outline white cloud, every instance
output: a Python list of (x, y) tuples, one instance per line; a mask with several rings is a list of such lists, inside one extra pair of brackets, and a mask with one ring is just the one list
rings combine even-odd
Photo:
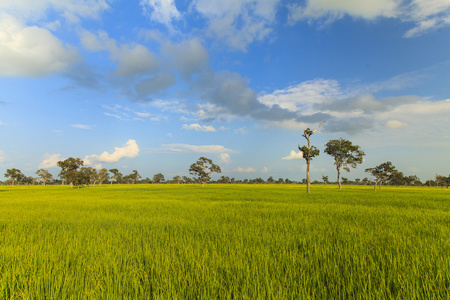
[(219, 159), (220, 162), (228, 164), (231, 163), (230, 155), (227, 153), (222, 153), (218, 156), (220, 157), (220, 161)]
[(180, 152), (185, 152), (206, 153), (220, 154), (223, 153), (235, 153), (235, 151), (224, 147), (225, 146), (219, 145), (200, 145), (178, 144), (166, 144), (162, 146), (169, 148), (171, 151)]
[(317, 78), (313, 80), (306, 81), (296, 85), (288, 87), (284, 89), (279, 89), (269, 94), (263, 94), (258, 97), (258, 101), (269, 106), (278, 105), (282, 108), (294, 111), (302, 110), (302, 112), (306, 113), (311, 111), (314, 104), (320, 103), (328, 99), (342, 98), (344, 94), (341, 90), (339, 83), (335, 80)]
[(72, 125), (71, 126), (71, 127), (79, 129), (88, 130), (92, 129), (91, 128), (91, 126), (82, 124), (74, 124)]
[(399, 121), (397, 120), (390, 120), (386, 122), (385, 125), (388, 128), (400, 128), (406, 126), (407, 126), (407, 124)]
[(140, 117), (149, 117), (152, 115), (149, 113), (145, 113), (135, 112), (136, 115)]
[(332, 0), (308, 0), (306, 6), (303, 6), (299, 4), (289, 6), (289, 22), (292, 24), (301, 20), (310, 20), (325, 19), (325, 24), (341, 18), (347, 15), (357, 18), (372, 19), (379, 17), (395, 17), (397, 13), (397, 9), (398, 1), (394, 0), (367, 0), (363, 1), (355, 0), (342, 0), (338, 1)]
[(296, 152), (292, 150), (288, 156), (281, 158), (284, 160), (294, 160), (303, 159), (303, 155), (301, 151), (297, 152)]
[(209, 126), (203, 125), (203, 126), (197, 123), (196, 123), (188, 125), (189, 124), (183, 124), (182, 129), (191, 130), (207, 132), (216, 132), (216, 130), (213, 126)]
[(130, 139), (121, 147), (114, 147), (114, 152), (110, 153), (106, 152), (106, 151), (99, 155), (94, 154), (85, 156), (84, 161), (86, 165), (92, 165), (96, 162), (117, 162), (123, 158), (127, 157), (132, 158), (139, 156), (139, 147), (134, 139)]
[(0, 75), (6, 75), (36, 77), (63, 71), (80, 60), (80, 56), (76, 50), (70, 45), (65, 45), (56, 37), (51, 32), (46, 29), (35, 26), (25, 26), (15, 18), (4, 14), (0, 14)]
[(60, 161), (64, 160), (64, 159), (61, 154), (53, 154), (45, 153), (43, 161), (39, 164), (38, 168), (50, 168), (57, 167), (57, 162)]
[(265, 173), (269, 172), (269, 169), (266, 167), (262, 167), (264, 168), (260, 171), (263, 173)]
[(144, 10), (145, 14), (149, 16), (151, 20), (161, 23), (165, 25), (171, 29), (171, 23), (173, 19), (177, 19), (181, 16), (175, 5), (174, 0), (141, 0), (140, 3)]
[(310, 22), (317, 21), (321, 23), (328, 24), (344, 17), (348, 15), (354, 18), (360, 18), (368, 20), (372, 20), (378, 18), (396, 18), (404, 22), (410, 22), (415, 23), (415, 27), (409, 30), (405, 33), (404, 37), (414, 37), (430, 30), (433, 30), (450, 24), (450, 19), (448, 16), (450, 12), (450, 1), (446, 0), (367, 0), (363, 1), (355, 0), (342, 0), (338, 1), (330, 0), (307, 0), (305, 5), (297, 4), (288, 6), (289, 10), (289, 23), (293, 24), (299, 21), (306, 20)]
[(256, 172), (256, 170), (255, 169), (250, 167), (246, 168), (241, 167), (237, 167), (234, 171), (236, 172), (243, 173), (247, 173)]

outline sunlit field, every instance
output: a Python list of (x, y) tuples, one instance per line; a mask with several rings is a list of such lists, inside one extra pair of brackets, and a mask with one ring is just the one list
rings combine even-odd
[(372, 187), (345, 187), (340, 191), (334, 186), (312, 186), (312, 194), (307, 194), (303, 185), (208, 185), (203, 188), (197, 185), (104, 185), (72, 190), (66, 186), (0, 187), (0, 299), (7, 299), (229, 299), (390, 299), (450, 299), (450, 191), (442, 188), (399, 188), (385, 187), (374, 192)]

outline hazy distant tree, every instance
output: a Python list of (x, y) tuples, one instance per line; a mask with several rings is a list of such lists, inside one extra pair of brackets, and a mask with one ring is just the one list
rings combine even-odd
[(376, 179), (374, 188), (376, 192), (376, 189), (378, 182), (381, 189), (381, 186), (382, 182), (388, 180), (394, 171), (396, 171), (395, 168), (390, 161), (387, 161), (373, 168), (368, 168), (364, 171), (369, 173), (376, 178)]
[(415, 175), (408, 175), (410, 176), (405, 176), (404, 179), (405, 185), (409, 186), (416, 185), (421, 185), (420, 179)]
[(244, 185), (245, 184), (248, 184), (249, 180), (247, 178), (243, 180)]
[(302, 153), (302, 155), (306, 162), (307, 166), (306, 171), (307, 179), (307, 193), (310, 193), (310, 186), (311, 182), (310, 177), (310, 169), (311, 161), (312, 159), (320, 154), (320, 150), (315, 147), (316, 146), (311, 146), (310, 139), (311, 135), (315, 133), (321, 126), (325, 121), (322, 121), (316, 130), (312, 130), (309, 128), (307, 128), (302, 136), (307, 140), (307, 145), (303, 146), (302, 147), (298, 146), (299, 149)]
[(35, 179), (31, 176), (24, 176), (21, 178), (21, 182), (27, 186), (32, 185), (34, 183)]
[(328, 180), (328, 176), (322, 175), (322, 179), (324, 183), (325, 187), (326, 185), (327, 184), (329, 179)]
[(370, 184), (370, 180), (366, 177), (364, 177), (361, 182), (361, 184), (366, 185)]
[(64, 160), (65, 161), (58, 161), (57, 164), (61, 169), (61, 170), (58, 176), (68, 182), (69, 182), (71, 188), (72, 188), (74, 184), (80, 185), (83, 178), (82, 174), (79, 173), (78, 169), (84, 165), (84, 163), (80, 158), (76, 158), (70, 157), (69, 158)]
[(389, 183), (392, 185), (398, 186), (402, 186), (405, 185), (406, 181), (405, 182), (405, 177), (403, 173), (397, 170), (394, 170), (390, 176), (389, 179)]
[(155, 174), (153, 177), (153, 183), (155, 183), (159, 184), (165, 181), (164, 175), (161, 173), (157, 173), (159, 174)]
[(140, 174), (139, 174), (137, 170), (133, 170), (133, 173), (132, 173), (126, 176), (128, 176), (128, 181), (132, 183), (130, 184), (135, 184), (135, 182), (136, 182), (141, 178), (142, 178)]
[(436, 174), (435, 180), (436, 182), (436, 186), (442, 186), (442, 187), (446, 186), (448, 189), (449, 184), (448, 179), (448, 177)]
[(353, 145), (351, 141), (341, 138), (337, 140), (331, 140), (325, 144), (325, 148), (324, 152), (328, 154), (334, 158), (334, 165), (336, 166), (337, 174), (337, 179), (340, 190), (342, 188), (340, 178), (341, 169), (350, 172), (350, 167), (355, 168), (357, 167), (357, 164), (361, 164), (363, 162), (363, 158), (365, 154), (358, 145)]
[(230, 181), (231, 184), (235, 184), (236, 183), (236, 179), (235, 178), (231, 178)]
[(45, 186), (47, 181), (51, 181), (53, 180), (53, 176), (48, 170), (42, 169), (40, 169), (36, 171), (36, 173), (42, 181), (43, 186)]
[(25, 176), (19, 169), (13, 168), (11, 169), (7, 169), (5, 174), (4, 175), (5, 177), (10, 179), (11, 181), (11, 185), (14, 186), (15, 181), (21, 181), (24, 176)]
[(173, 177), (173, 181), (177, 183), (178, 185), (180, 183), (181, 179), (182, 178), (178, 175), (177, 175)]
[(349, 183), (349, 179), (348, 178), (342, 177), (342, 183), (343, 181), (344, 185), (347, 185)]
[(114, 175), (112, 176), (111, 177), (111, 183), (110, 183), (112, 187), (113, 180), (117, 180), (116, 181), (117, 184), (122, 181), (123, 177), (123, 174), (119, 172), (117, 168), (113, 168), (115, 169), (110, 169), (109, 172), (110, 172)]
[(182, 178), (184, 183), (188, 184), (192, 182), (192, 179), (186, 176), (183, 176)]
[(273, 184), (275, 181), (271, 175), (266, 181), (268, 184)]
[(228, 176), (220, 176), (222, 177), (218, 180), (216, 181), (219, 183), (224, 184), (228, 184), (230, 180)]
[(97, 181), (100, 187), (102, 184), (102, 183), (110, 179), (109, 171), (105, 168), (103, 168), (99, 170), (97, 174)]
[(206, 158), (204, 157), (200, 157), (195, 163), (191, 164), (190, 168), (189, 169), (190, 174), (191, 174), (198, 177), (196, 178), (201, 182), (202, 188), (211, 178), (211, 174), (214, 173), (221, 173), (221, 169), (220, 166), (214, 164), (211, 159)]
[(361, 179), (360, 178), (356, 178), (355, 181), (356, 185), (359, 185), (361, 181)]

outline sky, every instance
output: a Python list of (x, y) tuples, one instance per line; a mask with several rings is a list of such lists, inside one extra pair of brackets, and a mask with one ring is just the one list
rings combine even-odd
[(359, 145), (366, 154), (363, 164), (341, 176), (352, 179), (371, 176), (363, 171), (389, 160), (406, 175), (417, 175), (422, 181), (450, 173), (450, 0), (258, 0), (1, 0), (0, 8), (0, 173), (16, 167), (28, 176), (34, 176), (37, 169), (48, 169), (55, 177), (59, 172), (57, 161), (78, 156), (89, 166), (97, 168), (117, 168), (125, 175), (137, 169), (143, 178), (162, 172), (167, 180), (177, 175), (189, 176), (188, 167), (203, 155), (222, 168), (222, 174), (212, 177), (229, 176), (237, 179), (267, 177), (303, 180), (306, 167), (297, 147), (307, 143), (302, 134), (307, 127), (314, 129), (326, 121), (310, 139), (322, 153), (312, 161), (311, 180), (320, 180), (324, 174), (334, 181), (336, 174), (333, 158), (322, 151), (329, 140), (343, 138)]

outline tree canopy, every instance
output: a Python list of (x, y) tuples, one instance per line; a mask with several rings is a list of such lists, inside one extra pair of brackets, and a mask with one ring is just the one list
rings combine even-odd
[(204, 157), (200, 157), (195, 163), (191, 164), (189, 171), (191, 175), (197, 176), (198, 181), (202, 183), (202, 188), (211, 178), (211, 174), (214, 173), (221, 173), (221, 168), (213, 163), (212, 160)]
[(350, 167), (352, 168), (356, 168), (357, 164), (361, 164), (363, 162), (363, 158), (365, 154), (358, 145), (354, 145), (351, 141), (345, 139), (339, 138), (341, 139), (331, 140), (325, 144), (325, 148), (324, 152), (328, 154), (334, 158), (334, 165), (336, 166), (337, 174), (337, 180), (339, 185), (339, 189), (343, 188), (342, 187), (340, 177), (341, 168), (342, 169), (348, 172), (350, 171)]

